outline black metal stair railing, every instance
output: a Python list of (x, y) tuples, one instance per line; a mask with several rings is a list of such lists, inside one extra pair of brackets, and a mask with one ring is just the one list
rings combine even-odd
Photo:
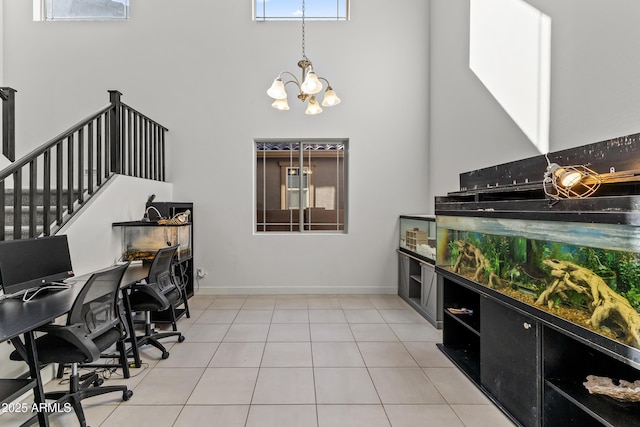
[[(0, 172), (0, 199), (4, 201), (5, 208), (0, 210), (0, 240), (24, 238), (55, 234), (114, 174), (126, 175), (161, 181), (165, 181), (165, 136), (168, 129), (132, 108), (121, 102), (121, 92), (109, 90), (110, 98), (109, 104), (15, 162)], [(3, 153), (15, 153), (14, 142), (3, 139)], [(0, 89), (11, 100), (16, 90)], [(1, 97), (3, 104), (3, 124), (6, 109), (14, 106), (6, 104), (5, 97)]]

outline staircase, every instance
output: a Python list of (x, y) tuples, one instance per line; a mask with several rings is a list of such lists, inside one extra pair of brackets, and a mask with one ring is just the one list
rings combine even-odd
[[(11, 240), (14, 238), (13, 234), (15, 221), (14, 216), (15, 209), (13, 205), (14, 194), (13, 190), (6, 190), (5, 195), (4, 202), (5, 222), (4, 226), (5, 240)], [(44, 192), (40, 189), (36, 194), (35, 198), (36, 202), (35, 207), (36, 223), (35, 237), (43, 236), (44, 228)], [(29, 238), (29, 222), (30, 214), (29, 197), (22, 194), (20, 214), (20, 223), (28, 225), (21, 225), (20, 238)], [(50, 206), (48, 216), (47, 216), (50, 221), (50, 225), (54, 225), (56, 216), (56, 206)], [(63, 193), (64, 198), (67, 193)]]
[[(4, 201), (4, 209), (0, 210), (0, 240), (31, 238), (52, 235), (68, 222), (113, 175), (119, 174), (160, 181), (165, 180), (165, 135), (168, 129), (121, 102), (121, 93), (112, 89), (109, 104), (12, 164), (0, 172), (0, 196)], [(13, 148), (16, 140), (6, 140), (12, 133), (3, 133), (3, 151), (6, 155), (5, 147)], [(3, 118), (6, 111), (7, 106), (3, 104)]]

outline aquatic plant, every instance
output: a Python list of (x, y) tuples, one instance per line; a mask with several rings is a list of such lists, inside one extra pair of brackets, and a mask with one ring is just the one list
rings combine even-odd
[(610, 288), (617, 291), (617, 274), (615, 270), (619, 264), (616, 258), (620, 257), (621, 252), (611, 251), (597, 248), (581, 247), (578, 252), (579, 254), (578, 264), (590, 270), (602, 278)]
[(570, 307), (577, 308), (587, 308), (588, 301), (588, 297), (584, 294), (575, 291), (569, 290), (571, 291), (566, 291), (567, 298), (566, 302)]
[(454, 260), (458, 258), (460, 253), (460, 247), (455, 243), (457, 242), (453, 241), (448, 244), (449, 251), (451, 252), (451, 259)]
[(485, 268), (484, 274), (487, 281), (489, 281), (491, 274), (494, 274), (501, 278), (502, 265), (507, 257), (505, 254), (505, 246), (506, 248), (506, 254), (508, 254), (508, 242), (502, 242), (507, 239), (503, 236), (491, 235), (485, 235), (483, 240), (478, 243), (478, 247), (488, 262)]
[(640, 265), (636, 262), (635, 258), (632, 254), (626, 253), (619, 259), (618, 267), (619, 287), (622, 291), (621, 293), (628, 299), (630, 304), (636, 309), (640, 308)]
[(523, 238), (514, 238), (512, 240), (513, 260), (515, 265), (526, 263), (527, 259), (527, 239)]
[(543, 258), (548, 258), (562, 260), (570, 260), (571, 258), (570, 253), (566, 253), (562, 244), (555, 242), (548, 242), (543, 245)]

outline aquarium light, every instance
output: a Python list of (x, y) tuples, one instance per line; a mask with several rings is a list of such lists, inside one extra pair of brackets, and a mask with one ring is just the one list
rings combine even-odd
[(547, 157), (548, 165), (544, 175), (543, 186), (545, 193), (549, 196), (556, 199), (563, 198), (585, 198), (591, 196), (599, 187), (602, 181), (597, 173), (583, 165), (567, 166), (560, 166), (559, 164), (549, 162)]
[(551, 174), (555, 176), (556, 180), (562, 187), (567, 188), (572, 187), (580, 182), (584, 176), (582, 172), (573, 167), (564, 168), (554, 162), (547, 167), (547, 171)]

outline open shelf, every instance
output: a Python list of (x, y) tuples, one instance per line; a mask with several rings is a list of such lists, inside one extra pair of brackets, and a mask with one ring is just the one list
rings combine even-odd
[(450, 313), (445, 307), (444, 316), (451, 319), (466, 328), (475, 335), (480, 336), (479, 325), (479, 319), (473, 315), (463, 314), (458, 315)]
[(468, 345), (453, 345), (437, 344), (438, 348), (466, 375), (476, 384), (480, 385), (480, 361), (478, 349), (477, 347)]
[[(480, 333), (480, 298), (479, 294), (445, 277), (443, 280), (443, 293), (444, 315), (450, 319), (461, 324), (477, 335)], [(461, 309), (466, 309), (471, 310), (472, 314), (453, 314), (447, 310), (448, 308)]]
[(570, 403), (574, 405), (587, 416), (598, 423), (593, 425), (602, 425), (614, 427), (628, 427), (640, 425), (640, 403), (631, 403), (619, 402), (606, 396), (594, 395), (590, 394), (581, 383), (571, 379), (561, 379), (555, 378), (545, 380), (545, 386), (549, 388)]

